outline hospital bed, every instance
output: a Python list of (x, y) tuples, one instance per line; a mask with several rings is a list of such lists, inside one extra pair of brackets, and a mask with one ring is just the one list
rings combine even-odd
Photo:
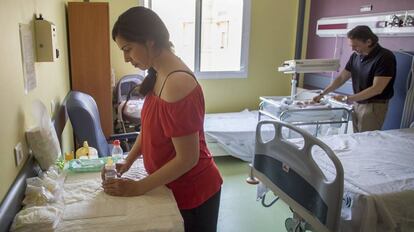
[[(289, 205), (294, 213), (292, 218), (286, 220), (286, 227), (288, 231), (304, 231), (308, 229), (315, 231), (411, 231), (414, 227), (414, 128), (384, 131), (376, 131), (352, 134), (347, 134), (316, 138), (304, 130), (287, 123), (279, 121), (260, 121), (257, 127), (255, 153), (251, 171), (251, 177), (259, 179), (261, 183), (258, 188), (258, 198), (264, 199), (268, 189)], [(263, 139), (261, 133), (262, 127), (271, 125), (274, 129), (274, 138)], [(303, 138), (293, 139), (288, 139), (281, 134), (282, 128), (287, 128), (299, 134)]]
[(251, 111), (245, 110), (240, 112), (223, 113), (205, 114), (204, 129), (207, 145), (214, 156), (218, 154), (228, 154), (245, 161), (251, 162), (254, 152), (254, 136), (258, 118), (258, 111)]

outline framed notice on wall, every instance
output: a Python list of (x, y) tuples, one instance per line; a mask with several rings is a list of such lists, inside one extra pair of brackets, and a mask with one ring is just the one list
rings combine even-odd
[(26, 94), (32, 90), (37, 87), (37, 83), (35, 71), (35, 56), (33, 44), (33, 35), (29, 24), (19, 24), (20, 40), (21, 44), (22, 62), (23, 73), (24, 83), (24, 90)]

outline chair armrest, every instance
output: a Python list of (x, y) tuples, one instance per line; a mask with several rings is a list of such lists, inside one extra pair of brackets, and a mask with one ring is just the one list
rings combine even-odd
[(134, 140), (138, 137), (139, 133), (140, 132), (129, 132), (131, 133), (116, 134), (110, 135), (109, 139), (107, 140), (112, 141), (117, 139), (122, 141), (127, 139), (130, 140)]

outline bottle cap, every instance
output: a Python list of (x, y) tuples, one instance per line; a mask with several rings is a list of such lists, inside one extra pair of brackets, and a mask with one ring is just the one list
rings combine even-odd
[(66, 161), (73, 160), (74, 159), (74, 155), (73, 151), (69, 152), (66, 152), (65, 155), (65, 159)]
[(90, 147), (89, 146), (87, 141), (84, 141), (83, 143), (83, 147), (86, 148)]
[(118, 145), (119, 146), (120, 145), (120, 141), (118, 140), (114, 140), (113, 143), (113, 145)]

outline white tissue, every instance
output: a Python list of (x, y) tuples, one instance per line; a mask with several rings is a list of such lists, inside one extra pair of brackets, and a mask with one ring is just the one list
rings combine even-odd
[(50, 166), (54, 164), (59, 156), (61, 156), (61, 151), (59, 143), (55, 129), (52, 123), (46, 108), (43, 103), (38, 100), (33, 102), (33, 116), (37, 122), (37, 126), (26, 131), (26, 135), (28, 143), (33, 152), (34, 156), (43, 170), (47, 170)]
[(43, 172), (37, 177), (26, 178), (26, 185), (25, 197), (23, 201), (23, 209), (18, 212), (15, 216), (11, 229), (12, 232), (26, 232), (55, 231), (55, 229), (62, 218), (64, 210), (63, 191), (64, 193), (63, 184), (65, 173), (59, 173), (54, 167), (50, 167), (47, 172)]
[(18, 213), (14, 219), (12, 226), (10, 231), (20, 231), (18, 232), (26, 231), (30, 232), (37, 231), (52, 231), (56, 228), (62, 217), (63, 213), (63, 208), (64, 208), (63, 204), (49, 204), (51, 205), (29, 207), (22, 210)]

